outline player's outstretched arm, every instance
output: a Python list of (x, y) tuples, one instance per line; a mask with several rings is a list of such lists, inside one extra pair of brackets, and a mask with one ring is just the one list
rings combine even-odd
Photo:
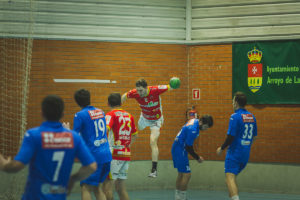
[(75, 182), (83, 180), (87, 178), (95, 171), (96, 171), (97, 167), (97, 163), (95, 162), (94, 162), (89, 165), (85, 166), (82, 166), (75, 174), (71, 175), (70, 179), (69, 180), (68, 189), (68, 193), (69, 195), (71, 191), (75, 183)]
[(15, 160), (11, 160), (11, 159), (9, 156), (6, 160), (2, 154), (0, 154), (0, 170), (8, 173), (15, 173), (23, 169), (26, 166), (23, 163)]
[(127, 99), (127, 93), (124, 93), (121, 98), (121, 103), (123, 104)]

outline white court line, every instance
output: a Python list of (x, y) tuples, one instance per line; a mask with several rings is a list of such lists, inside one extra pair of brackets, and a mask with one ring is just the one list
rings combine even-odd
[(116, 83), (116, 81), (106, 80), (90, 79), (54, 79), (53, 78), (54, 82), (65, 83)]

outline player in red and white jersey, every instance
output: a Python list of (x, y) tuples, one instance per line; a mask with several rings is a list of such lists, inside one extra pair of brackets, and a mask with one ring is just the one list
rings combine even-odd
[(113, 182), (115, 182), (115, 187), (120, 199), (125, 200), (129, 200), (128, 194), (126, 190), (124, 181), (127, 179), (127, 171), (128, 171), (131, 154), (130, 147), (135, 140), (137, 136), (137, 131), (135, 126), (134, 119), (132, 115), (121, 108), (121, 97), (120, 93), (111, 93), (108, 98), (108, 105), (113, 109), (106, 114), (106, 121), (107, 127), (109, 134), (108, 138), (112, 153), (113, 159), (111, 165), (110, 177), (105, 181), (104, 186), (104, 191), (106, 195), (107, 200), (113, 200)]
[(152, 168), (149, 177), (157, 177), (157, 165), (159, 152), (157, 144), (157, 141), (160, 134), (160, 129), (163, 123), (163, 118), (161, 101), (160, 96), (163, 93), (173, 89), (168, 85), (148, 86), (146, 81), (143, 79), (139, 79), (136, 83), (136, 88), (122, 95), (122, 103), (124, 103), (127, 98), (134, 98), (139, 104), (141, 108), (141, 113), (140, 118), (138, 122), (138, 129), (141, 130), (145, 129), (146, 127), (150, 127), (151, 132), (150, 137), (150, 144), (152, 152)]

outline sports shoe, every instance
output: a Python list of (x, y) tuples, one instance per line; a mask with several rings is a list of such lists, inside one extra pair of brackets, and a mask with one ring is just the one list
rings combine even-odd
[(148, 177), (155, 178), (157, 177), (157, 171), (156, 170), (152, 172), (150, 172), (150, 175), (149, 173)]

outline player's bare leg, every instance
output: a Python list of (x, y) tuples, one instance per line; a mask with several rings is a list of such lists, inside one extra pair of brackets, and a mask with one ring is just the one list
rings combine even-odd
[(236, 175), (232, 173), (226, 173), (226, 182), (228, 189), (230, 198), (233, 200), (239, 200), (238, 192), (238, 188), (236, 182)]
[(96, 197), (96, 200), (107, 200), (104, 192), (103, 191), (103, 185), (100, 183), (98, 187), (94, 190), (94, 193)]
[(150, 144), (152, 152), (152, 161), (154, 162), (158, 162), (158, 158), (159, 152), (157, 144), (158, 139), (160, 134), (160, 130), (158, 129), (151, 129), (150, 142)]
[(151, 128), (150, 143), (152, 159), (152, 169), (150, 175), (149, 173), (149, 177), (156, 177), (157, 175), (157, 165), (159, 153), (159, 149), (158, 148), (157, 143), (160, 133), (160, 129), (156, 128)]
[(114, 180), (106, 179), (103, 184), (103, 191), (106, 197), (106, 200), (113, 200), (113, 188)]
[(186, 191), (191, 177), (191, 173), (178, 173), (177, 179), (176, 182), (176, 189), (182, 191)]
[(118, 178), (115, 182), (115, 188), (119, 196), (120, 200), (129, 200), (129, 196), (126, 189), (125, 184), (125, 180), (119, 179)]
[(178, 173), (178, 175), (176, 181), (176, 187), (175, 196), (175, 200), (182, 200), (186, 199), (186, 193), (188, 185), (189, 182), (191, 177), (191, 173)]
[(84, 184), (81, 187), (81, 194), (82, 200), (92, 200), (92, 191), (95, 194), (96, 200), (106, 200), (105, 194), (103, 192), (101, 188), (101, 184), (98, 185), (100, 186), (95, 186)]
[(86, 184), (82, 184), (81, 189), (81, 199), (84, 200), (92, 200), (92, 198), (91, 194), (93, 190), (92, 186), (90, 186)]

